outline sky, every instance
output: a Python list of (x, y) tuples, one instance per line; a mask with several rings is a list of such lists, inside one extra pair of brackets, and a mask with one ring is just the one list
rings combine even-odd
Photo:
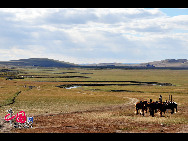
[(46, 58), (78, 64), (105, 63), (142, 63), (167, 59), (188, 59), (188, 8), (103, 8), (56, 8), (32, 8), (0, 8), (0, 61), (5, 61), (21, 59), (36, 58)]

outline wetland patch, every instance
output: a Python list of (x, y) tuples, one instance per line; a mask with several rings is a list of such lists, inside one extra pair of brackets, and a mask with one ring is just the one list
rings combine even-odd
[[(170, 83), (165, 83), (151, 82), (147, 82), (131, 81), (63, 81), (66, 82), (131, 82), (127, 84), (123, 83), (115, 83), (111, 84), (107, 83), (101, 83), (85, 84), (69, 84), (59, 85), (55, 87), (64, 88), (76, 87), (83, 86), (115, 86), (115, 85), (119, 86), (123, 86), (138, 85), (146, 85), (153, 86), (157, 85), (162, 86), (175, 86)], [(128, 91), (126, 90), (119, 90), (122, 91)], [(119, 91), (117, 90), (111, 90), (114, 91)], [(63, 82), (62, 80), (61, 82)]]
[(41, 75), (21, 75), (18, 77), (25, 78), (89, 78), (91, 77), (81, 76), (55, 76)]
[(132, 92), (145, 93), (142, 91), (138, 91), (126, 90), (109, 90), (112, 92)]

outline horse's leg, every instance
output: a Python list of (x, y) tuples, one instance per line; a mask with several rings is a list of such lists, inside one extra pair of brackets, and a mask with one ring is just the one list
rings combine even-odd
[(144, 117), (144, 109), (143, 107), (142, 110), (143, 113), (142, 113)]
[(136, 108), (136, 114), (138, 114), (138, 108)]
[(162, 111), (160, 111), (160, 115), (162, 118)]
[(154, 110), (152, 110), (152, 117), (154, 117)]
[(174, 108), (170, 109), (172, 110), (171, 114), (175, 113), (174, 112)]

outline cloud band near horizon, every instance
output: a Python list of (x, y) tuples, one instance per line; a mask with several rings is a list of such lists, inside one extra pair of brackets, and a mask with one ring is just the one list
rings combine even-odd
[[(34, 9), (24, 9), (0, 9), (0, 60), (5, 61), (26, 58), (49, 58), (78, 64), (89, 63), (108, 63), (112, 62), (123, 63), (137, 63), (174, 58), (175, 59), (187, 59), (188, 53), (188, 9), (157, 9), (153, 8), (149, 9), (137, 8), (124, 8), (116, 9), (107, 8), (103, 9), (101, 8), (93, 9), (89, 8), (83, 9), (42, 9), (38, 8)], [(169, 14), (174, 10), (179, 11), (179, 15)]]

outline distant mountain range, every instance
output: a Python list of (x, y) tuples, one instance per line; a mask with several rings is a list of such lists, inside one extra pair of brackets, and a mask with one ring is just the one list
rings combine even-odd
[(187, 67), (188, 69), (188, 60), (186, 59), (165, 59), (167, 60), (156, 61), (145, 63), (106, 63), (92, 64), (88, 64), (83, 66), (118, 66), (116, 67), (121, 66), (137, 67), (146, 67), (150, 68), (154, 67), (152, 68), (157, 67)]
[(140, 64), (138, 65), (144, 66), (149, 65), (147, 64), (152, 65), (156, 67), (184, 67), (188, 68), (188, 60), (186, 59), (164, 59), (166, 60), (156, 61), (145, 63)]
[(108, 63), (90, 64), (84, 64), (80, 65), (66, 62), (62, 61), (55, 60), (46, 58), (31, 58), (27, 59), (23, 59), (6, 61), (0, 61), (0, 66), (17, 66), (24, 67), (28, 66), (37, 67), (111, 67), (109, 68), (118, 67), (116, 68), (120, 67), (124, 68), (128, 67), (133, 68), (133, 67), (138, 68), (161, 68), (159, 67), (166, 68), (168, 67), (173, 68), (188, 68), (188, 60), (186, 59), (168, 59), (159, 61), (155, 61), (146, 63), (142, 63), (138, 64), (134, 63), (127, 64), (123, 63)]

